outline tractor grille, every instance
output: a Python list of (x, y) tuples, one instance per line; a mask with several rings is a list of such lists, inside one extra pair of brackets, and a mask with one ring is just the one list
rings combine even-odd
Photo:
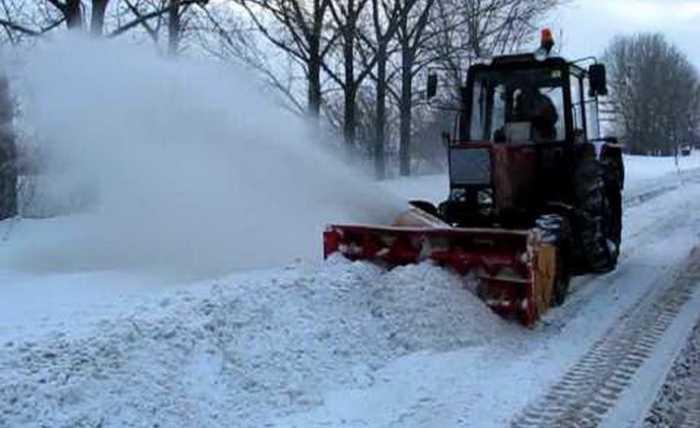
[(450, 177), (453, 185), (489, 185), (491, 182), (491, 167), (490, 150), (485, 148), (452, 148), (450, 152)]

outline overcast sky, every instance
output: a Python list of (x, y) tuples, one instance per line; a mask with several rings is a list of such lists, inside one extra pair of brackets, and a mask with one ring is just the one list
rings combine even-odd
[(618, 34), (631, 34), (641, 31), (663, 32), (670, 41), (676, 44), (700, 70), (700, 0), (572, 0), (569, 4), (562, 8), (548, 21), (560, 46), (562, 55), (569, 58), (593, 55), (600, 56), (613, 37)]

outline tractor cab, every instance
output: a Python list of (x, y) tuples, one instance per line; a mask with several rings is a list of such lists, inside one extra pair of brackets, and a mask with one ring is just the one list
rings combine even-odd
[(604, 67), (595, 63), (587, 70), (560, 57), (549, 57), (539, 61), (534, 53), (496, 57), (490, 64), (476, 64), (470, 68), (466, 84), (462, 89), (462, 111), (459, 117), (454, 142), (458, 144), (471, 141), (502, 143), (510, 142), (514, 143), (567, 141), (572, 142), (599, 138), (597, 97), (604, 94)]
[[(537, 53), (498, 56), (487, 63), (472, 65), (468, 70), (466, 83), (460, 90), (460, 107), (448, 147), (450, 190), (448, 198), (440, 207), (440, 215), (451, 224), (460, 227), (481, 227), (495, 224), (511, 228), (529, 227), (537, 216), (550, 211), (552, 205), (574, 205), (572, 178), (583, 152), (596, 152), (594, 142), (600, 139), (598, 111), (598, 97), (607, 94), (604, 65), (594, 62), (586, 68), (579, 64), (592, 59), (570, 62), (560, 57), (548, 57), (547, 40), (552, 43), (550, 33)], [(429, 80), (428, 96), (433, 95), (436, 82), (434, 77)]]

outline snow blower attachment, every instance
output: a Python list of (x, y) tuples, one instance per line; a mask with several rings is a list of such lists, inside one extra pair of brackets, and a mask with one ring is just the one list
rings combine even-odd
[[(595, 63), (586, 68), (558, 57), (543, 57), (539, 54), (525, 54), (496, 57), (490, 63), (471, 65), (461, 95), (461, 105), (452, 136), (448, 137), (449, 192), (447, 200), (437, 206), (425, 201), (417, 201), (392, 225), (329, 225), (324, 233), (324, 253), (326, 257), (337, 252), (350, 259), (376, 261), (389, 267), (428, 260), (453, 269), (464, 276), (475, 291), (495, 312), (532, 326), (549, 307), (564, 303), (571, 275), (606, 272), (616, 268), (621, 232), (621, 191), (624, 179), (621, 148), (613, 138), (599, 138), (598, 97), (606, 94), (604, 65)], [(429, 96), (433, 95), (436, 84), (434, 77), (429, 82)]]
[(555, 286), (556, 256), (557, 250), (551, 229), (513, 230), (497, 228), (457, 228), (413, 207), (399, 218), (397, 225), (387, 226), (353, 225), (329, 225), (324, 234), (324, 253), (326, 257), (337, 252), (352, 260), (371, 260), (391, 267), (430, 260), (442, 266), (448, 267), (464, 276), (473, 290), (494, 311), (508, 318), (516, 319), (527, 325), (531, 325), (552, 305), (553, 291)]

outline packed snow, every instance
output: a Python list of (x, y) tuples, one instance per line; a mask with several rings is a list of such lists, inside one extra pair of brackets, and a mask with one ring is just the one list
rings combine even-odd
[(100, 46), (75, 40), (34, 51), (25, 61), (26, 125), (49, 146), (53, 167), (84, 191), (88, 211), (45, 219), (9, 220), (0, 224), (0, 426), (111, 427), (294, 427), (334, 426), (399, 427), (502, 426), (534, 396), (542, 392), (598, 338), (615, 319), (697, 243), (700, 230), (700, 185), (696, 184), (700, 157), (651, 159), (627, 156), (628, 191), (636, 197), (651, 189), (663, 189), (626, 211), (622, 260), (618, 271), (598, 278), (581, 278), (573, 283), (571, 299), (531, 331), (497, 317), (466, 289), (461, 277), (427, 262), (386, 271), (378, 266), (334, 257), (321, 261), (321, 230), (326, 221), (386, 222), (407, 199), (442, 200), (447, 184), (445, 176), (399, 179), (376, 186), (325, 153), (304, 126), (259, 95), (240, 71), (153, 59), (150, 53), (120, 45)]

